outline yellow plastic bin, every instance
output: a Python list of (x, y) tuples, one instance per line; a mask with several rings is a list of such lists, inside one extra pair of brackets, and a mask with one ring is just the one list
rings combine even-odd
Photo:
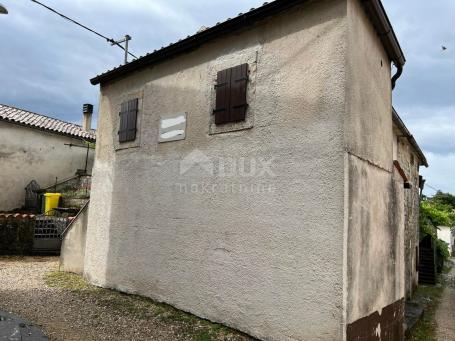
[(53, 215), (53, 210), (59, 206), (60, 196), (61, 198), (61, 193), (46, 193), (44, 194), (45, 200), (45, 215)]

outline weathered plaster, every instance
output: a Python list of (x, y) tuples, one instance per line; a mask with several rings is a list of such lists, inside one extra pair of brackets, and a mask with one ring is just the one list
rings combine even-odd
[(373, 166), (352, 155), (349, 159), (350, 167), (348, 253), (348, 302), (347, 306), (348, 316), (348, 324), (382, 309), (404, 297), (404, 256), (403, 252), (404, 238), (404, 209), (403, 186), (399, 176), (393, 179), (392, 174)]
[[(346, 79), (346, 98), (345, 147), (348, 154), (346, 161), (349, 172), (346, 199), (347, 222), (345, 284), (345, 314), (346, 324), (350, 325), (363, 318), (370, 316), (373, 320), (385, 307), (389, 307), (404, 298), (405, 287), (404, 272), (404, 201), (402, 180), (393, 170), (393, 138), (391, 92), (391, 71), (390, 62), (378, 36), (361, 6), (358, 0), (348, 0), (348, 39)], [(382, 330), (388, 326), (382, 325)]]
[(86, 236), (88, 220), (89, 206), (86, 206), (79, 214), (68, 229), (67, 233), (63, 237), (60, 255), (60, 261), (59, 270), (62, 271), (83, 274), (86, 244)]
[(347, 151), (384, 169), (392, 171), (392, 140), (393, 136), (392, 125), (392, 114), (391, 67), (389, 58), (377, 34), (361, 6), (359, 0), (348, 0), (348, 19), (349, 26), (347, 64), (346, 103), (346, 110), (347, 114), (345, 122), (345, 142)]
[[(102, 87), (98, 137), (84, 274), (96, 284), (152, 297), (211, 320), (221, 322), (267, 340), (340, 340), (344, 332), (342, 317), (343, 233), (343, 120), (345, 107), (344, 78), (346, 11), (346, 2), (326, 0), (311, 3), (269, 20), (254, 28), (207, 45), (193, 52)], [(249, 115), (254, 119), (253, 129), (209, 135), (215, 71), (246, 62), (252, 66)], [(245, 162), (271, 160), (272, 175), (222, 177), (220, 173), (210, 174), (198, 166), (181, 175), (178, 166), (192, 152), (202, 153), (211, 160)], [(143, 91), (139, 148), (114, 151), (119, 103), (125, 94)], [(188, 112), (186, 140), (158, 145), (158, 125), (160, 114)], [(181, 190), (190, 184), (216, 186), (263, 186), (266, 191), (241, 193), (219, 190)]]
[[(5, 122), (0, 122), (0, 186), (1, 190), (0, 197), (0, 212), (22, 207), (25, 199), (25, 188), (31, 180), (36, 180), (41, 187), (47, 187), (55, 183), (55, 179), (63, 180), (75, 176), (77, 169), (85, 169), (86, 150), (82, 148), (70, 147), (64, 144), (71, 144), (82, 145), (80, 140), (13, 124)], [(94, 153), (90, 150), (88, 168), (92, 168)]]
[(395, 128), (394, 140), (396, 140), (397, 150), (396, 160), (398, 160), (409, 181), (411, 188), (403, 189), (405, 204), (404, 202), (405, 235), (404, 244), (405, 266), (406, 295), (409, 299), (418, 285), (417, 259), (418, 255), (417, 249), (419, 245), (419, 212), (420, 201), (419, 178), (419, 159), (413, 147), (403, 135), (402, 132)]

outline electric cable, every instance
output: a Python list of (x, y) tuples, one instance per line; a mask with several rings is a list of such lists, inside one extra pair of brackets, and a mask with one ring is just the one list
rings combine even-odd
[[(33, 2), (43, 7), (52, 12), (69, 21), (89, 31), (104, 39), (108, 42), (119, 47), (123, 50), (125, 51), (125, 48), (118, 43), (113, 39), (109, 38), (98, 32), (76, 21), (48, 6), (36, 0), (30, 0)], [(137, 59), (137, 57), (133, 54), (129, 52), (127, 53), (133, 57), (133, 58)]]

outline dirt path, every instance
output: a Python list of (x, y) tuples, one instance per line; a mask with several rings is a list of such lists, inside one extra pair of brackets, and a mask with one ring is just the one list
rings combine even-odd
[[(0, 310), (13, 313), (24, 318), (38, 327), (52, 340), (72, 341), (95, 340), (229, 340), (249, 340), (249, 338), (236, 332), (224, 331), (223, 327), (206, 322), (195, 317), (165, 306), (138, 298), (103, 289), (92, 288), (84, 290), (73, 290), (63, 287), (49, 287), (43, 277), (48, 273), (58, 271), (58, 258), (53, 257), (27, 258), (8, 258), (0, 257)], [(140, 315), (135, 305), (139, 306)], [(79, 281), (84, 282), (76, 276)]]
[[(446, 281), (445, 287), (443, 293), (440, 304), (437, 309), (435, 316), (438, 327), (437, 328), (437, 337), (438, 341), (451, 341), (455, 340), (455, 264), (453, 264), (452, 268), (445, 281)], [(450, 262), (454, 263), (455, 259), (453, 257)]]

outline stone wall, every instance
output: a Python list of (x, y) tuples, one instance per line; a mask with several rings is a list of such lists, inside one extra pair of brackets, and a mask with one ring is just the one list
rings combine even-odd
[(19, 214), (0, 214), (0, 255), (28, 255), (32, 253), (35, 221), (33, 215)]
[(405, 251), (405, 268), (406, 290), (407, 299), (411, 297), (418, 285), (418, 271), (417, 266), (418, 262), (419, 230), (420, 200), (419, 177), (419, 160), (417, 155), (412, 146), (405, 137), (399, 137), (403, 134), (397, 131), (397, 142), (398, 160), (406, 175), (412, 188), (403, 189), (405, 200)]

